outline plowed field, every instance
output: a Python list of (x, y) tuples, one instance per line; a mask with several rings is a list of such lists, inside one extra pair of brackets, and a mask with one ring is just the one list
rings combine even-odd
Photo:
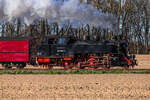
[(150, 75), (139, 75), (141, 74), (135, 75), (130, 74), (128, 75), (123, 75), (125, 74), (117, 75), (106, 74), (104, 75), (34, 75), (4, 75), (0, 76), (1, 81), (0, 82), (0, 96), (1, 100), (73, 100), (71, 99), (80, 100), (129, 100), (150, 100)]
[[(148, 74), (100, 74), (98, 75), (1, 75), (0, 78), (0, 100), (150, 100), (150, 75)], [(139, 64), (138, 69), (150, 69), (149, 64), (150, 66), (150, 56), (141, 56), (139, 55), (137, 56)]]
[(138, 65), (139, 66), (135, 68), (140, 69), (150, 69), (150, 55), (137, 55), (136, 58), (137, 56)]

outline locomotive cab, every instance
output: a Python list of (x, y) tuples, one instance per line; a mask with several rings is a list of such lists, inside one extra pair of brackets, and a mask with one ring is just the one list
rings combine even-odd
[[(37, 46), (37, 56), (47, 56), (45, 57), (50, 56), (55, 56), (60, 54), (56, 54), (56, 52), (62, 52), (66, 51), (62, 48), (66, 48), (64, 47), (68, 44), (68, 40), (67, 39), (62, 37), (63, 38), (53, 37), (45, 37), (45, 38), (42, 44)], [(57, 49), (58, 48), (60, 49)]]

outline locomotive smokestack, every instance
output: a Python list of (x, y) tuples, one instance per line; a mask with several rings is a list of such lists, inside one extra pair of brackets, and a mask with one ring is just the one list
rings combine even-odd
[(19, 0), (0, 0), (0, 20), (3, 20), (10, 21), (16, 18), (19, 18), (23, 20), (26, 24), (32, 24), (35, 19), (44, 18), (48, 19), (51, 22), (56, 22), (60, 24), (64, 24), (69, 22), (69, 24), (73, 24), (76, 26), (78, 26), (82, 24), (87, 24), (104, 28), (111, 28), (115, 23), (116, 25), (116, 16), (115, 18), (112, 14), (106, 13), (101, 12), (103, 11), (98, 10), (91, 5), (89, 4), (82, 4), (81, 5), (80, 0), (66, 0), (63, 2), (60, 0)]

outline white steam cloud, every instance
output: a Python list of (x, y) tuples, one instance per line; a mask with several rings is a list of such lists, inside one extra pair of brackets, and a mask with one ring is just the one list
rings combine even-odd
[(66, 0), (65, 2), (61, 2), (61, 0), (55, 1), (57, 0), (0, 0), (0, 20), (3, 20), (10, 21), (16, 18), (22, 18), (26, 24), (30, 24), (33, 23), (34, 20), (40, 18), (46, 18), (52, 22), (56, 22), (60, 24), (67, 23), (65, 22), (72, 24), (88, 24), (101, 27), (104, 28), (112, 28), (116, 23), (116, 17), (110, 14), (105, 14), (95, 8), (91, 5), (87, 4), (80, 4), (79, 0)]

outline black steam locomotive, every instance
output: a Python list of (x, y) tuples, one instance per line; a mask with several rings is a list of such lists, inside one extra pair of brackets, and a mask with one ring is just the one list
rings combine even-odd
[(45, 38), (42, 44), (37, 46), (36, 57), (38, 64), (41, 65), (46, 66), (46, 68), (51, 68), (54, 66), (61, 66), (65, 68), (66, 69), (87, 69), (85, 68), (91, 69), (95, 69), (99, 68), (108, 69), (112, 67), (115, 67), (120, 66), (125, 68), (134, 67), (136, 64), (135, 56), (133, 55), (128, 56), (128, 43), (124, 40), (116, 38), (115, 38), (111, 40), (100, 41), (82, 40), (78, 40), (72, 36), (61, 37), (57, 36), (51, 36), (49, 37), (45, 37)]

